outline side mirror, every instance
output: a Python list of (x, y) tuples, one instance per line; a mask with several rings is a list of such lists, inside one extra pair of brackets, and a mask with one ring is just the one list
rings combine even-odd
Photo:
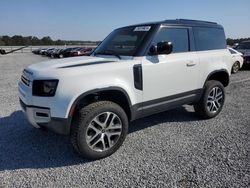
[(168, 54), (172, 53), (173, 49), (173, 46), (171, 42), (160, 42), (156, 44), (158, 45), (156, 46), (152, 45), (149, 50), (149, 54), (152, 55), (164, 54)]

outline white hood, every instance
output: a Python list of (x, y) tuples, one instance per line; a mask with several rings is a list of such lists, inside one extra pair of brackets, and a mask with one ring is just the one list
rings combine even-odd
[(27, 68), (27, 70), (34, 71), (40, 71), (49, 70), (62, 67), (73, 66), (79, 65), (87, 63), (93, 63), (105, 61), (117, 61), (117, 59), (109, 58), (105, 58), (89, 56), (81, 56), (81, 57), (63, 58), (65, 59), (50, 60), (35, 64), (32, 65)]

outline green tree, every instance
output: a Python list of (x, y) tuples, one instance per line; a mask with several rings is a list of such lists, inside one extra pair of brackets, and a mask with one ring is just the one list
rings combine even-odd
[(48, 36), (44, 37), (41, 39), (42, 46), (43, 45), (53, 45), (54, 41), (53, 43), (53, 40)]
[(64, 41), (60, 40), (57, 40), (53, 43), (56, 45), (64, 45)]
[(2, 36), (2, 40), (6, 46), (12, 45), (11, 44), (11, 38), (10, 37), (5, 35), (6, 36)]
[(23, 37), (19, 35), (16, 35), (11, 38), (12, 42), (11, 40), (11, 45), (23, 45), (24, 43), (24, 38)]
[(3, 40), (2, 41), (2, 36), (0, 39), (0, 46), (4, 46), (5, 44)]
[(32, 37), (31, 41), (31, 45), (41, 45), (41, 40), (40, 39), (36, 37)]

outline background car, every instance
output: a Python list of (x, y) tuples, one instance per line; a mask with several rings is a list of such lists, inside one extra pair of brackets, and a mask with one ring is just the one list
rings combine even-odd
[(59, 58), (69, 57), (70, 51), (74, 48), (67, 48), (62, 50), (61, 50), (58, 55)]
[(235, 49), (243, 54), (244, 62), (244, 64), (250, 65), (250, 41), (243, 41), (245, 42), (241, 42)]
[(52, 50), (50, 57), (53, 58), (59, 58), (60, 52), (64, 50), (65, 49), (57, 49), (53, 51)]
[(69, 56), (71, 57), (76, 56), (85, 56), (90, 55), (93, 49), (92, 48), (88, 48), (80, 47), (78, 48), (73, 49), (69, 52)]
[(37, 48), (39, 49), (32, 50), (32, 53), (37, 54), (39, 54), (41, 49), (42, 48)]
[(243, 54), (234, 49), (230, 48), (228, 48), (231, 54), (232, 54), (232, 58), (233, 64), (231, 72), (233, 73), (237, 73), (238, 72), (241, 67), (242, 69), (243, 63)]
[(49, 48), (49, 49), (45, 51), (44, 55), (48, 56), (49, 58), (51, 54), (51, 53), (55, 50), (57, 49), (55, 48)]

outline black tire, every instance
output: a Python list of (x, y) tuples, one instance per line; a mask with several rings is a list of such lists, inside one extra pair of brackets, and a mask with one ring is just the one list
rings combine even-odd
[(232, 67), (231, 73), (232, 72), (234, 74), (238, 72), (240, 68), (240, 63), (239, 62), (235, 62)]
[[(97, 101), (86, 106), (79, 110), (73, 119), (73, 121), (71, 127), (71, 141), (74, 148), (81, 156), (87, 159), (94, 160), (103, 158), (108, 156), (114, 153), (122, 144), (126, 137), (128, 130), (128, 119), (126, 114), (122, 108), (118, 105), (117, 104), (110, 101)], [(119, 137), (113, 146), (108, 149), (104, 151), (96, 151), (89, 146), (87, 142), (87, 135), (88, 127), (95, 117), (106, 112), (111, 112), (118, 116), (121, 123), (121, 133)]]
[[(225, 91), (224, 87), (221, 82), (213, 80), (212, 80), (205, 82), (204, 90), (201, 98), (198, 103), (194, 104), (194, 109), (196, 113), (205, 119), (213, 118), (214, 117), (218, 115), (221, 111), (223, 107), (225, 99)], [(212, 96), (210, 95), (213, 89), (215, 89), (216, 88), (223, 93), (221, 93), (222, 98), (219, 100), (220, 106), (216, 105), (215, 107), (218, 107), (218, 109), (216, 112), (215, 109), (212, 113), (208, 108), (209, 108), (208, 105), (213, 103), (207, 101)], [(215, 103), (218, 104), (218, 102)], [(212, 108), (213, 110), (213, 107)]]

